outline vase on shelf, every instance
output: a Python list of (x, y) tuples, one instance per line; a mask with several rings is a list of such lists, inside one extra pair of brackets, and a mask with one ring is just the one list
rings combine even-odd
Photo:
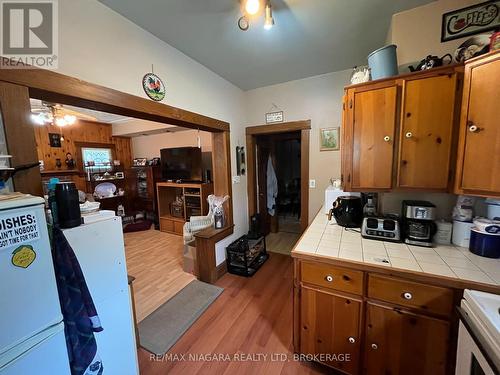
[(55, 164), (57, 169), (60, 169), (62, 165), (61, 159), (59, 157), (58, 159), (57, 157), (56, 162)]

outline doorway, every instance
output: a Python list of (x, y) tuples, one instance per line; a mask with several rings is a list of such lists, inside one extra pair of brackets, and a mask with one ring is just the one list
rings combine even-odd
[(308, 207), (309, 193), (308, 189), (309, 169), (309, 142), (310, 120), (279, 124), (250, 127), (246, 128), (248, 162), (248, 207), (250, 216), (259, 215), (261, 233), (267, 237), (268, 250), (289, 254), (300, 234), (308, 227)]

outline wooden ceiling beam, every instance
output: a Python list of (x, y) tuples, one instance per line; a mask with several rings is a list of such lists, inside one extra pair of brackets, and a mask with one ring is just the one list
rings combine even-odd
[(48, 70), (31, 68), (32, 69), (0, 69), (0, 81), (7, 82), (27, 87), (31, 97), (38, 99), (111, 113), (189, 128), (212, 132), (229, 131), (229, 123), (175, 107), (87, 82), (82, 80)]

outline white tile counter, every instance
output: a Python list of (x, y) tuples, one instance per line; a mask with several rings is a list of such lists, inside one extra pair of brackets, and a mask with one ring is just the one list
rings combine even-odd
[(323, 257), (339, 260), (351, 261), (383, 267), (423, 273), (468, 281), (477, 282), (500, 286), (500, 259), (492, 259), (478, 256), (472, 253), (466, 248), (456, 247), (452, 245), (437, 245), (433, 248), (427, 248), (397, 243), (365, 239), (360, 236), (359, 229), (346, 229), (333, 223), (328, 222), (327, 216), (321, 210), (293, 249), (292, 255), (300, 257), (301, 254)]

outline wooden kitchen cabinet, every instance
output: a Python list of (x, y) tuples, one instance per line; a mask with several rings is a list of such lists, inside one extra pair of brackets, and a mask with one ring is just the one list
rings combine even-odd
[(453, 138), (455, 125), (455, 118), (457, 98), (455, 94), (457, 90), (457, 74), (449, 74), (423, 78), (404, 80), (401, 119), (401, 129), (399, 133), (399, 148), (397, 186), (403, 188), (414, 188), (447, 190), (451, 180), (451, 170)]
[(445, 374), (447, 370), (447, 362), (449, 327), (449, 322), (413, 313), (396, 308), (377, 305), (369, 302), (367, 303), (366, 316), (364, 372), (368, 374), (379, 375), (393, 374), (418, 375), (424, 374), (431, 375)]
[[(456, 347), (456, 336), (458, 325), (453, 309), (461, 295), (461, 291), (441, 284), (439, 279), (427, 282), (409, 277), (400, 277), (384, 270), (380, 272), (360, 269), (358, 265), (348, 265), (322, 260), (301, 259), (299, 254), (294, 261), (294, 348), (297, 353), (317, 356), (311, 358), (349, 375), (363, 374), (374, 375), (451, 374), (454, 368)], [(318, 355), (338, 355), (343, 353), (350, 354), (350, 361), (329, 360)]]
[[(304, 354), (321, 355), (331, 355), (331, 359), (318, 357), (320, 361), (349, 374), (358, 374), (360, 346), (360, 321), (362, 304), (361, 300), (303, 287), (301, 291), (300, 333), (300, 352)], [(346, 353), (350, 357), (345, 357)]]
[(343, 119), (342, 178), (344, 191), (365, 191), (412, 190), (449, 191), (453, 189), (452, 178), (454, 174), (456, 141), (461, 88), (462, 67), (449, 66), (346, 87)]
[(349, 96), (349, 109), (348, 113), (349, 129), (352, 141), (352, 170), (347, 172), (347, 179), (353, 189), (390, 189), (392, 185), (392, 166), (394, 154), (394, 140), (397, 112), (396, 114), (397, 86), (390, 85), (371, 90), (354, 90)]
[(500, 51), (468, 61), (465, 66), (464, 91), (460, 121), (460, 132), (457, 163), (457, 169), (455, 190), (456, 194), (465, 194), (485, 196), (500, 196), (500, 129), (499, 122), (500, 90), (499, 80), (500, 74)]

